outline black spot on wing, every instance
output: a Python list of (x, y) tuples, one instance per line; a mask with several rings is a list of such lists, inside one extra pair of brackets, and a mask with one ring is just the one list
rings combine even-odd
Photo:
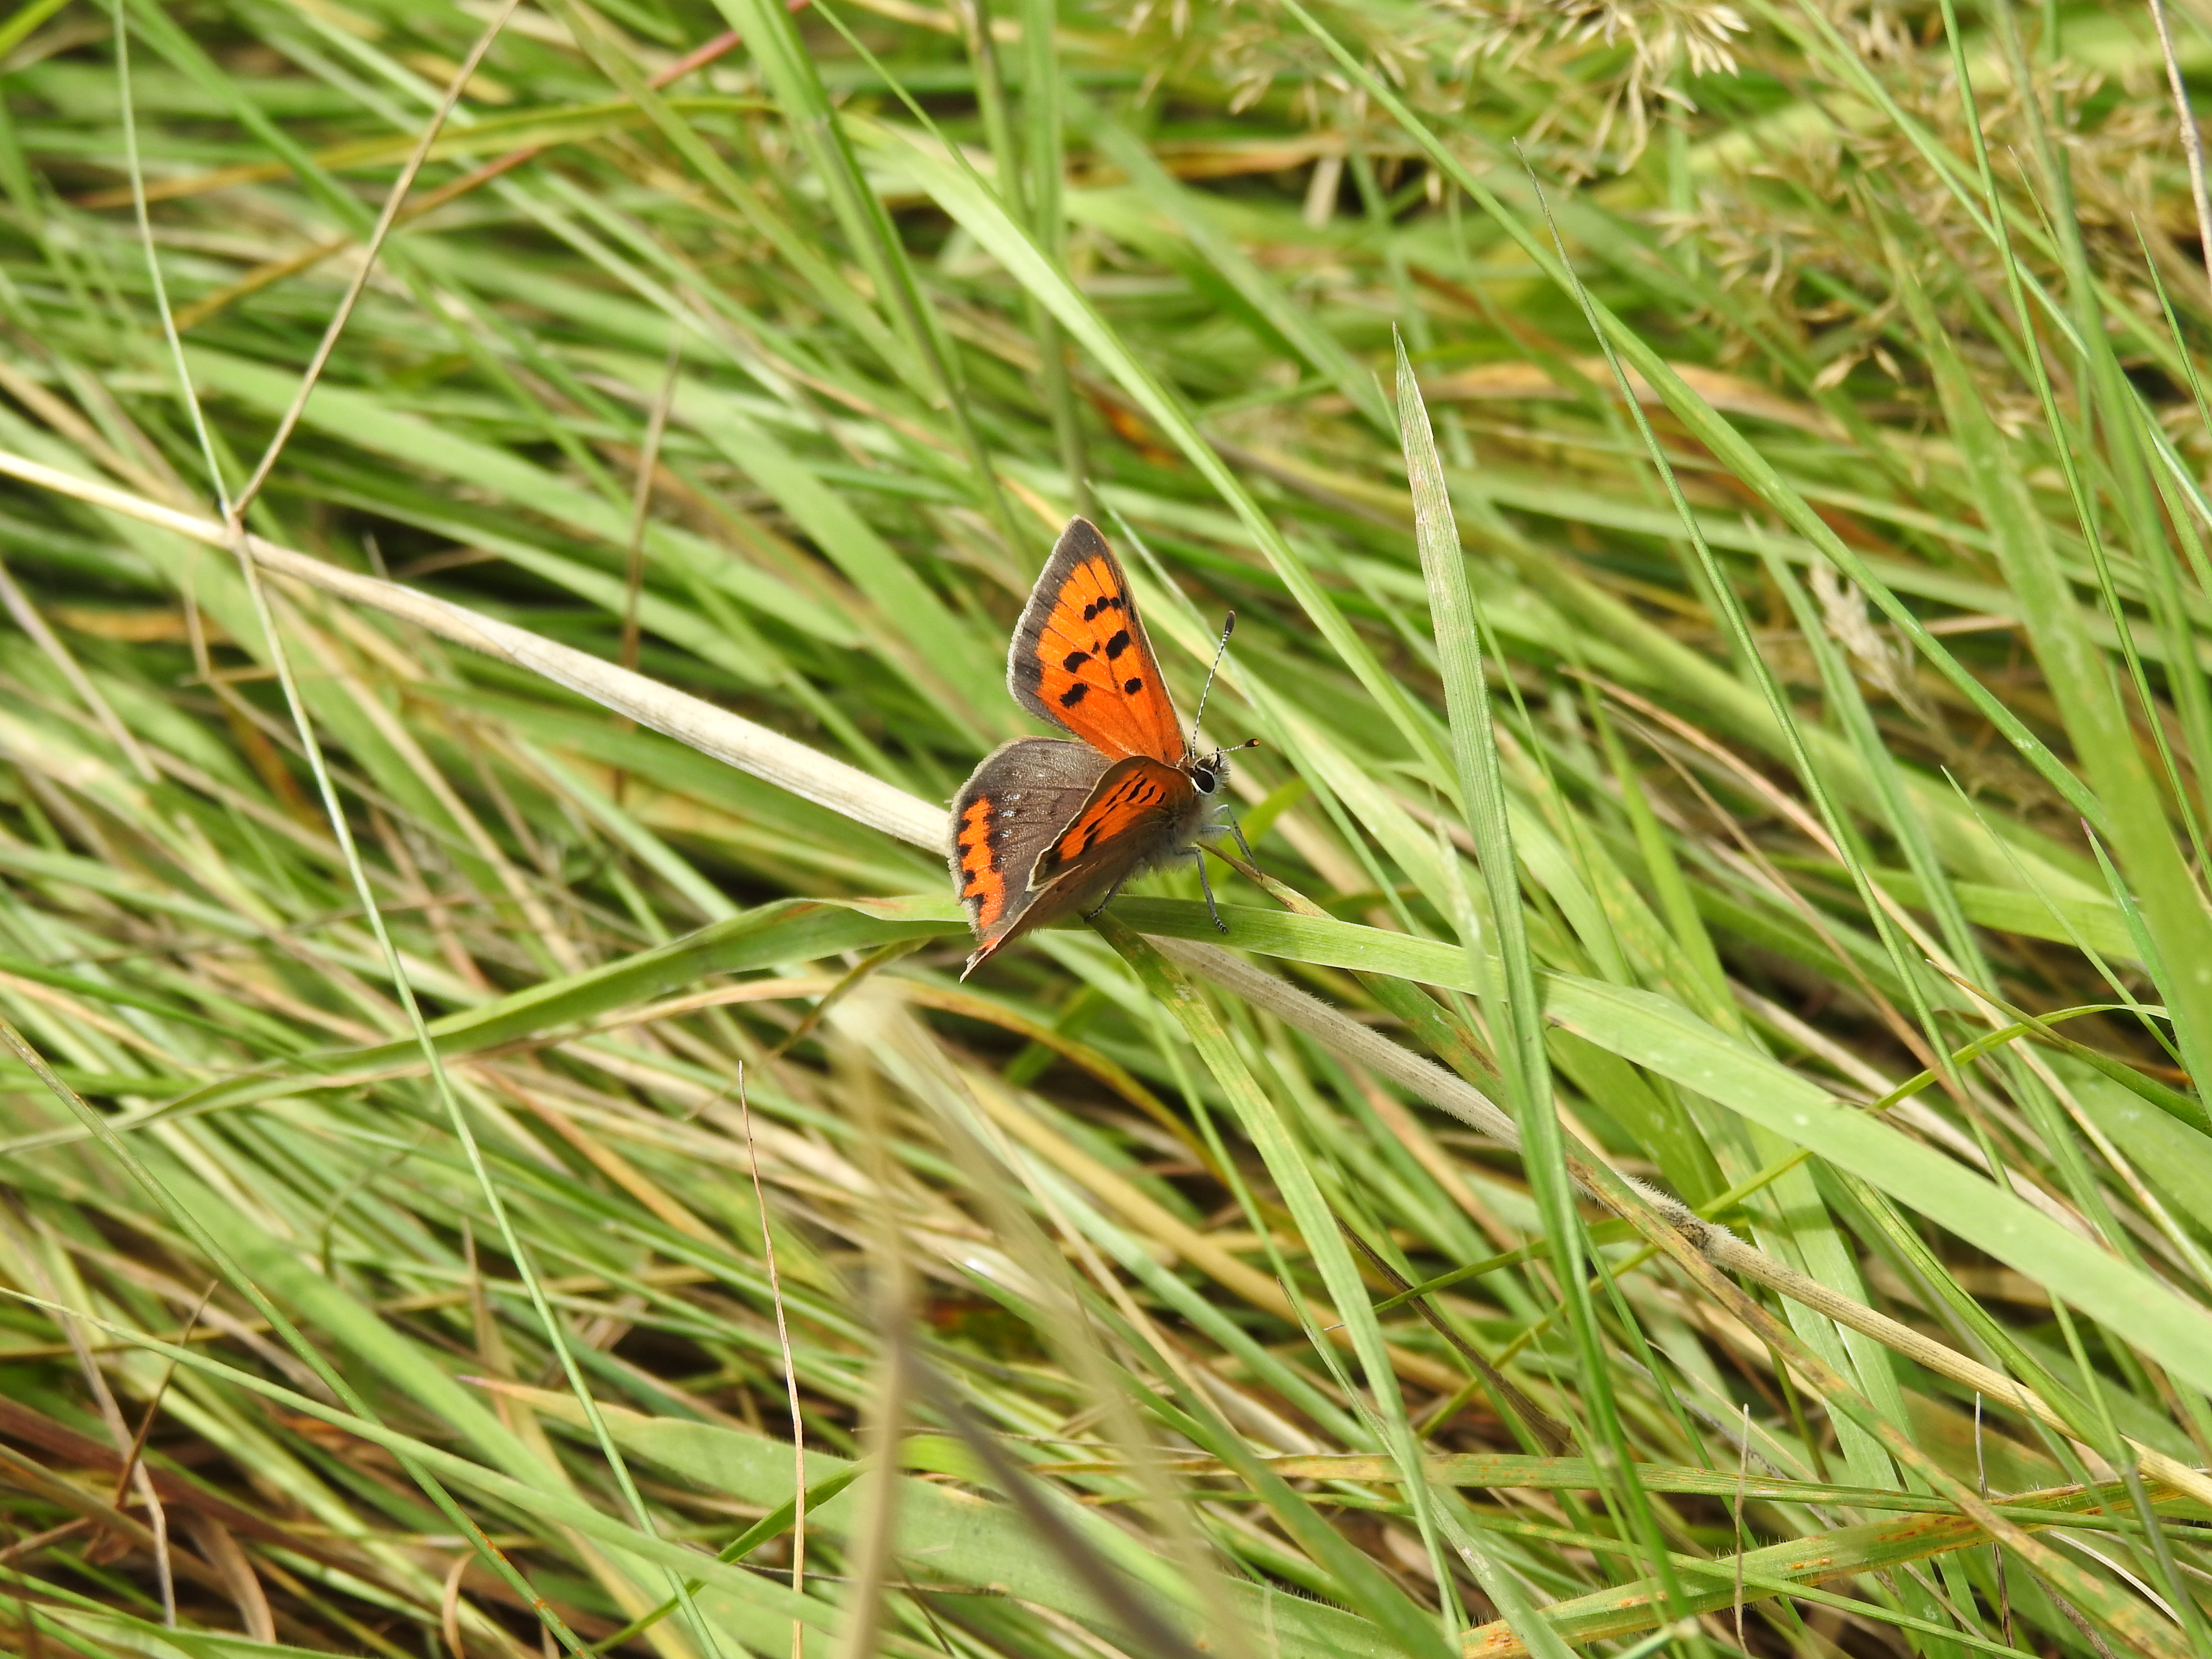
[(1076, 682), (1062, 693), (1058, 700), (1062, 708), (1072, 708), (1082, 701), (1090, 688), (1086, 683)]
[(1131, 636), (1127, 629), (1123, 629), (1114, 635), (1105, 644), (1104, 653), (1109, 661), (1115, 660), (1127, 650), (1132, 642)]
[(1144, 690), (1144, 681), (1139, 678), (1132, 678), (1124, 683), (1122, 689), (1127, 694), (1133, 696)]
[(1090, 653), (1079, 649), (1069, 653), (1063, 660), (1062, 667), (1071, 673), (1078, 671), (1091, 659)]

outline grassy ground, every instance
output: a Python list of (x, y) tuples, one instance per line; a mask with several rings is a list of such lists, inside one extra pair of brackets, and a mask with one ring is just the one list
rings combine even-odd
[[(2206, 265), (2175, 95), (2212, 98), (2212, 14), (2104, 6), (1676, 0), (723, 2), (33, 1), (0, 21), (0, 1647), (230, 1659), (270, 1644), (343, 1654), (1452, 1655), (2210, 1653), (2212, 1278), (2212, 935)], [(1005, 637), (1058, 525), (1083, 510), (1116, 539), (1187, 710), (1227, 608), (1238, 624), (1210, 705), (1266, 885), (1216, 866), (1225, 955), (1184, 872), (1006, 951), (967, 985), (935, 814), (986, 750), (1031, 727), (1002, 688)], [(598, 701), (533, 670), (532, 635), (638, 672), (807, 745), (772, 781), (694, 751), (617, 677)], [(234, 513), (269, 543), (455, 602), (521, 632), (505, 658), (455, 647), (439, 616), (259, 574), (185, 526)]]

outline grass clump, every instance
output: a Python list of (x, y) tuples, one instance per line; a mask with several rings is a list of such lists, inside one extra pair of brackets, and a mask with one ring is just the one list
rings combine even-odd
[[(2197, 1654), (2212, 1498), (2207, 838), (2207, 238), (2185, 134), (2212, 51), (2197, 10), (1993, 5), (1018, 3), (36, 4), (0, 21), (0, 872), (1, 1642), (17, 1652), (1179, 1654)], [(1186, 708), (1234, 608), (1208, 734), (1262, 739), (1233, 780), (1264, 884), (1224, 874), (1224, 939), (1180, 872), (957, 978), (968, 939), (944, 880), (940, 809), (983, 752), (1029, 728), (1003, 688), (1005, 638), (1053, 534), (1079, 511), (1115, 539)]]

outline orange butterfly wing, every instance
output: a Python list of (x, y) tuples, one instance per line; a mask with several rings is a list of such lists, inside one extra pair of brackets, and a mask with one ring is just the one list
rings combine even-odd
[(1090, 522), (1076, 517), (1066, 526), (1036, 583), (1015, 631), (1010, 652), (1008, 681), (1011, 693), (1029, 712), (1062, 727), (1110, 757), (1144, 756), (1173, 765), (1187, 755), (1178, 717), (1133, 603), (1126, 574), (1103, 538)]
[(1008, 743), (986, 759), (955, 799), (951, 874), (979, 942), (965, 969), (969, 973), (1002, 946), (1035, 927), (1101, 901), (1120, 883), (1185, 845), (1203, 808), (1195, 786), (1182, 770), (1140, 755), (1110, 763), (1085, 744), (1030, 737)]
[(981, 763), (953, 802), (954, 841), (951, 862), (955, 887), (979, 940), (991, 941), (1017, 924), (1031, 901), (1030, 878), (1040, 858), (1063, 838), (1066, 827), (1084, 811), (1113, 763), (1085, 744), (1031, 736), (1004, 744)]
[(1126, 757), (1104, 775), (1091, 796), (1054, 842), (1038, 855), (1029, 884), (1036, 890), (1062, 881), (1087, 889), (1107, 878), (1120, 881), (1180, 843), (1183, 828), (1199, 797), (1194, 784), (1182, 770), (1145, 756)]

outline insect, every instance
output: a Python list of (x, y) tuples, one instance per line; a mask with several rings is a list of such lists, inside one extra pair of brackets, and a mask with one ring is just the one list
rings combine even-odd
[(1199, 842), (1224, 827), (1216, 821), (1231, 750), (1196, 753), (1196, 720), (1187, 740), (1119, 562), (1097, 529), (1079, 516), (1066, 526), (1039, 576), (1012, 638), (1008, 690), (1023, 708), (1078, 738), (1019, 738), (998, 747), (981, 763), (953, 801), (952, 879), (978, 940), (963, 978), (1020, 933), (1077, 910), (1094, 915), (1130, 878), (1179, 856), (1195, 859), (1209, 913), (1222, 932)]

